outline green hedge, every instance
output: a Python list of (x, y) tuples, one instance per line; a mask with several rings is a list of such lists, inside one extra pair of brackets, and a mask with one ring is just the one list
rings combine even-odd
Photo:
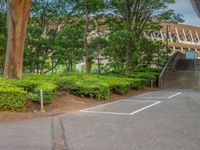
[[(101, 91), (101, 84), (103, 89), (104, 85), (107, 89), (107, 85), (110, 91), (108, 92), (110, 93), (111, 92), (119, 94), (124, 94), (128, 92), (130, 88), (131, 89), (138, 89), (144, 86), (144, 84), (145, 84), (143, 79), (134, 79), (126, 77), (109, 76), (88, 74), (70, 74), (70, 75), (62, 77), (58, 80), (57, 81), (58, 90), (62, 90), (67, 91), (78, 94), (78, 95), (95, 97), (99, 99), (105, 99), (105, 96), (107, 99), (110, 97), (105, 95), (104, 92)], [(100, 95), (102, 94), (94, 94), (94, 90), (90, 90), (90, 88), (95, 88), (95, 91), (98, 93), (103, 93), (102, 95), (103, 96), (93, 96), (96, 95)], [(107, 93), (106, 95), (111, 95), (109, 94)]]
[(103, 82), (107, 83), (109, 85), (110, 89), (113, 93), (119, 94), (123, 94), (127, 93), (130, 88), (131, 83), (128, 81), (124, 79), (126, 78), (122, 78), (110, 76), (104, 76), (100, 77), (100, 80)]
[(44, 89), (44, 103), (48, 103), (52, 102), (57, 91), (68, 91), (74, 94), (81, 96), (91, 97), (102, 100), (108, 100), (111, 92), (119, 94), (123, 94), (127, 93), (131, 89), (136, 89), (143, 88), (144, 86), (149, 84), (151, 80), (156, 81), (158, 73), (151, 70), (141, 70), (144, 72), (138, 72), (135, 70), (132, 74), (126, 75), (116, 75), (110, 74), (105, 75), (85, 74), (74, 73), (70, 74), (62, 75), (27, 75), (21, 80), (11, 80), (0, 78), (0, 109), (11, 109), (15, 110), (22, 109), (25, 107), (28, 100), (39, 103), (40, 101), (40, 89)]
[(37, 89), (35, 88), (39, 86), (39, 83), (35, 81), (29, 80), (10, 80), (9, 82), (16, 86), (24, 89), (25, 91), (30, 92), (34, 92), (34, 90)]
[(129, 74), (128, 77), (131, 78), (137, 78), (145, 80), (144, 81), (144, 83), (147, 83), (145, 84), (150, 85), (151, 81), (155, 82), (157, 80), (157, 76), (158, 74), (154, 72), (134, 72), (133, 74)]
[(81, 96), (86, 96), (95, 98), (101, 100), (106, 100), (108, 99), (110, 95), (110, 91), (109, 86), (108, 84), (97, 80), (93, 80), (85, 79), (83, 80), (82, 80), (75, 82), (75, 87), (74, 85), (73, 93), (74, 93)]
[(44, 97), (44, 104), (52, 102), (52, 101), (56, 94), (56, 90), (57, 88), (56, 84), (52, 83), (50, 83), (43, 81), (44, 82), (40, 82), (37, 88), (35, 88), (34, 92), (30, 94), (34, 94), (32, 95), (31, 96), (32, 99), (29, 100), (33, 100), (31, 101), (36, 102), (40, 103), (40, 92), (41, 88), (44, 92), (43, 91)]
[(22, 89), (16, 87), (2, 88), (1, 86), (0, 91), (0, 109), (5, 110), (18, 110), (22, 109), (26, 106), (27, 100), (27, 92), (26, 92)]

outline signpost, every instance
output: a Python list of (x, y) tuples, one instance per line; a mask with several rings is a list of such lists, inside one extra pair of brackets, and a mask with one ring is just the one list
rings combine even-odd
[(44, 93), (42, 89), (40, 91), (40, 96), (41, 110), (39, 111), (44, 112), (45, 112), (44, 107)]

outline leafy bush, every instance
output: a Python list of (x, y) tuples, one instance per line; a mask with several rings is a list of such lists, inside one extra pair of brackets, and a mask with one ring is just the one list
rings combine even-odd
[(136, 68), (135, 67), (134, 72), (149, 72), (160, 73), (161, 71), (161, 69), (151, 68)]
[(75, 82), (75, 88), (73, 92), (78, 95), (83, 96), (87, 96), (102, 100), (107, 100), (109, 98), (110, 94), (110, 92), (109, 85), (105, 83), (101, 82), (97, 80), (95, 81), (96, 80), (92, 80), (84, 79), (86, 80), (82, 80)]
[[(40, 90), (42, 89), (44, 92), (44, 104), (52, 102), (52, 101), (56, 94), (57, 85), (55, 84), (57, 79), (60, 77), (56, 75), (29, 75), (24, 77), (24, 81), (28, 81), (33, 84), (35, 83), (35, 87), (34, 84), (31, 92), (30, 90), (31, 93), (29, 93), (29, 100), (33, 101), (34, 102), (40, 103)], [(23, 80), (20, 81), (18, 81), (23, 83)]]
[(23, 89), (15, 87), (3, 88), (1, 86), (0, 91), (0, 109), (5, 110), (18, 110), (22, 109), (26, 106), (27, 100), (27, 94)]
[(125, 79), (128, 80), (130, 84), (130, 87), (133, 89), (138, 89), (142, 88), (147, 84), (145, 79), (135, 78), (129, 78)]
[(127, 93), (130, 88), (130, 84), (129, 81), (128, 81), (123, 78), (116, 77), (110, 76), (103, 76), (99, 79), (102, 81), (106, 83), (108, 83), (109, 86), (111, 91), (114, 93), (119, 94), (123, 94)]
[(24, 89), (25, 91), (30, 92), (35, 92), (33, 91), (37, 88), (35, 87), (38, 87), (39, 83), (35, 81), (29, 80), (12, 80), (9, 82), (16, 86)]
[(29, 98), (31, 98), (30, 100), (34, 101), (32, 102), (36, 102), (40, 103), (40, 91), (42, 88), (43, 92), (44, 100), (44, 104), (52, 102), (53, 98), (55, 97), (56, 93), (57, 86), (55, 84), (51, 83), (43, 83), (45, 82), (41, 83), (40, 82), (39, 86), (35, 89), (33, 93), (32, 92)]
[[(137, 89), (143, 87), (145, 84), (145, 80), (141, 79), (134, 79), (123, 76), (105, 75), (84, 74), (68, 74), (70, 75), (61, 78), (57, 81), (58, 89), (61, 90), (69, 91), (73, 93), (75, 90), (77, 94), (78, 92), (79, 94), (77, 95), (81, 95), (80, 93), (84, 93), (83, 95), (94, 95), (94, 93), (92, 90), (91, 92), (83, 90), (85, 92), (81, 92), (79, 93), (79, 91), (82, 90), (81, 87), (85, 89), (85, 86), (88, 86), (89, 88), (94, 85), (94, 83), (98, 83), (97, 85), (95, 84), (96, 88), (98, 86), (96, 85), (100, 86), (99, 84), (101, 83), (107, 84), (111, 92), (119, 94), (124, 94), (128, 92), (128, 90), (132, 88)], [(84, 87), (83, 84), (80, 88), (80, 85), (77, 89), (77, 82), (78, 84), (80, 80), (81, 84), (83, 81), (81, 80), (84, 80)], [(96, 97), (94, 96), (93, 96), (91, 97)]]
[(133, 74), (129, 75), (128, 76), (128, 77), (133, 78), (145, 79), (143, 80), (145, 81), (146, 79), (146, 83), (148, 86), (151, 82), (151, 81), (155, 82), (157, 79), (157, 73), (153, 72), (134, 72)]
[(111, 92), (119, 94), (123, 94), (127, 93), (129, 89), (138, 89), (143, 87), (149, 84), (151, 80), (155, 81), (157, 77), (158, 73), (151, 70), (143, 69), (145, 70), (140, 70), (141, 72), (135, 72), (131, 74), (127, 75), (121, 74), (98, 75), (90, 74), (83, 74), (75, 73), (64, 75), (27, 75), (21, 80), (11, 80), (0, 78), (0, 109), (21, 109), (25, 107), (27, 100), (30, 100), (34, 102), (40, 102), (40, 89), (43, 89), (44, 93), (44, 103), (50, 103), (53, 99), (56, 94), (56, 91), (68, 91), (77, 95), (91, 97), (102, 100), (105, 100), (109, 98)]
[[(43, 90), (43, 96), (44, 104), (46, 104), (52, 102), (54, 97), (55, 97), (56, 93), (55, 95), (55, 91), (49, 90)], [(35, 90), (34, 92), (29, 94), (29, 100), (34, 101), (32, 102), (40, 103), (40, 98), (41, 100), (40, 95), (40, 90)]]
[(80, 80), (78, 77), (74, 76), (65, 76), (67, 77), (63, 77), (58, 80), (57, 81), (56, 86), (57, 84), (57, 90), (60, 91), (66, 91), (73, 92), (71, 91), (75, 90), (75, 82)]

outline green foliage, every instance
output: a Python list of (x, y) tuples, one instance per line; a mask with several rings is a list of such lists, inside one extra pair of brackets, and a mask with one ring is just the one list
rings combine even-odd
[[(44, 99), (43, 100), (44, 104), (51, 103), (53, 100), (55, 96), (55, 91), (51, 90), (43, 90), (43, 95), (44, 93), (43, 97)], [(29, 100), (34, 101), (32, 102), (40, 103), (40, 90), (36, 89), (38, 90), (36, 90), (32, 93), (29, 94)]]
[(56, 93), (57, 86), (53, 83), (48, 83), (47, 81), (45, 82), (37, 81), (40, 83), (38, 87), (33, 91), (35, 92), (33, 92), (35, 96), (33, 98), (35, 99), (32, 99), (32, 101), (40, 103), (40, 92), (41, 88), (43, 90), (44, 98), (44, 104), (52, 102), (53, 98), (55, 97)]
[(38, 87), (39, 83), (36, 82), (31, 80), (10, 80), (9, 82), (16, 86), (21, 88), (28, 92), (34, 92), (35, 88)]
[(4, 72), (3, 71), (5, 59), (6, 48), (7, 36), (7, 31), (6, 18), (7, 14), (6, 16), (6, 2), (1, 1), (3, 2), (1, 3), (0, 4), (0, 73)]
[(57, 76), (53, 75), (41, 75), (39, 76), (34, 75), (30, 76), (26, 76), (24, 79), (25, 80), (18, 81), (23, 83), (25, 81), (25, 83), (34, 83), (35, 87), (33, 86), (32, 90), (27, 92), (31, 92), (29, 94), (29, 100), (40, 103), (40, 90), (42, 89), (44, 92), (44, 104), (52, 102), (53, 99), (56, 94), (56, 91), (57, 87), (55, 83), (54, 83), (56, 78), (58, 78)]
[(28, 100), (39, 103), (40, 101), (40, 89), (44, 90), (44, 103), (51, 103), (57, 91), (67, 91), (77, 95), (82, 96), (90, 97), (101, 100), (108, 100), (111, 92), (119, 94), (123, 94), (127, 93), (131, 89), (137, 89), (142, 88), (146, 85), (150, 83), (151, 80), (155, 81), (158, 74), (157, 70), (151, 69), (137, 68), (133, 73), (128, 75), (122, 74), (108, 74), (102, 75), (73, 73), (65, 75), (27, 75), (21, 80), (11, 80), (0, 78), (0, 109), (11, 109), (15, 110), (22, 109), (25, 107)]
[[(108, 90), (105, 90), (108, 88), (110, 92), (116, 93), (119, 94), (123, 94), (127, 93), (129, 89), (137, 89), (143, 87), (145, 84), (144, 80), (142, 79), (129, 78), (125, 76), (121, 76), (117, 77), (116, 75), (102, 75), (82, 74), (70, 74), (67, 76), (65, 76), (61, 78), (57, 81), (58, 89), (59, 90), (63, 90), (78, 94), (78, 95), (82, 95), (89, 96), (100, 99), (108, 99), (109, 97)], [(102, 87), (103, 89), (100, 88)]]
[(81, 79), (76, 76), (65, 76), (67, 77), (63, 77), (57, 80), (57, 86), (58, 86), (57, 90), (60, 91), (66, 91), (71, 92), (75, 90), (75, 82)]
[(136, 69), (135, 69), (133, 73), (129, 74), (128, 73), (128, 77), (133, 78), (138, 78), (143, 79), (144, 84), (150, 85), (151, 83), (151, 81), (156, 82), (159, 74), (161, 70), (152, 68), (138, 68)]
[(122, 94), (123, 94), (127, 93), (130, 88), (130, 82), (129, 82), (124, 78), (120, 77), (122, 78), (111, 76), (103, 76), (99, 78), (101, 79), (100, 80), (106, 83), (108, 83), (110, 88), (113, 93)]
[(75, 82), (75, 90), (73, 92), (78, 95), (83, 96), (87, 96), (95, 98), (101, 100), (107, 100), (109, 98), (110, 94), (110, 92), (109, 85), (103, 82), (97, 80), (85, 79), (83, 80), (82, 80)]
[(9, 87), (5, 88), (1, 87), (0, 90), (0, 109), (3, 110), (20, 110), (24, 108), (26, 106), (27, 102), (27, 94), (24, 90), (17, 87)]
[(155, 73), (149, 72), (134, 72), (132, 75), (128, 75), (129, 77), (136, 78), (144, 79), (144, 81), (146, 84), (150, 85), (151, 81), (155, 82), (157, 78)]
[[(67, 0), (49, 0), (45, 1), (37, 0), (32, 0), (32, 6), (31, 13), (28, 25), (28, 28), (26, 40), (25, 61), (24, 60), (25, 69), (32, 73), (36, 71), (37, 74), (41, 74), (49, 72), (55, 72), (55, 68), (60, 64), (66, 64), (70, 54), (69, 48), (70, 47), (72, 52), (74, 48), (69, 45), (68, 44), (67, 48), (62, 45), (65, 38), (67, 43), (71, 43), (68, 38), (67, 40), (64, 36), (62, 41), (60, 38), (61, 43), (58, 43), (59, 39), (58, 38), (59, 35), (66, 32), (65, 26), (70, 33), (70, 37), (75, 37), (79, 30), (75, 33), (69, 31), (77, 31), (73, 25), (71, 17), (72, 13), (72, 9), (71, 8), (73, 3)], [(77, 38), (72, 40), (72, 44), (77, 43)], [(76, 52), (80, 50), (75, 49), (74, 51)], [(75, 57), (75, 54), (71, 55)], [(81, 29), (81, 24), (80, 27)], [(67, 35), (69, 34), (64, 34)]]

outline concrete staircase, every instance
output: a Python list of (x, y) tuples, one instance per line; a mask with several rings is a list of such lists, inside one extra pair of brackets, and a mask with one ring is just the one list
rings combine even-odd
[(166, 75), (163, 81), (163, 87), (161, 88), (167, 88), (190, 89), (200, 89), (200, 60), (193, 60), (179, 59), (174, 66), (169, 66), (168, 70), (166, 73)]

